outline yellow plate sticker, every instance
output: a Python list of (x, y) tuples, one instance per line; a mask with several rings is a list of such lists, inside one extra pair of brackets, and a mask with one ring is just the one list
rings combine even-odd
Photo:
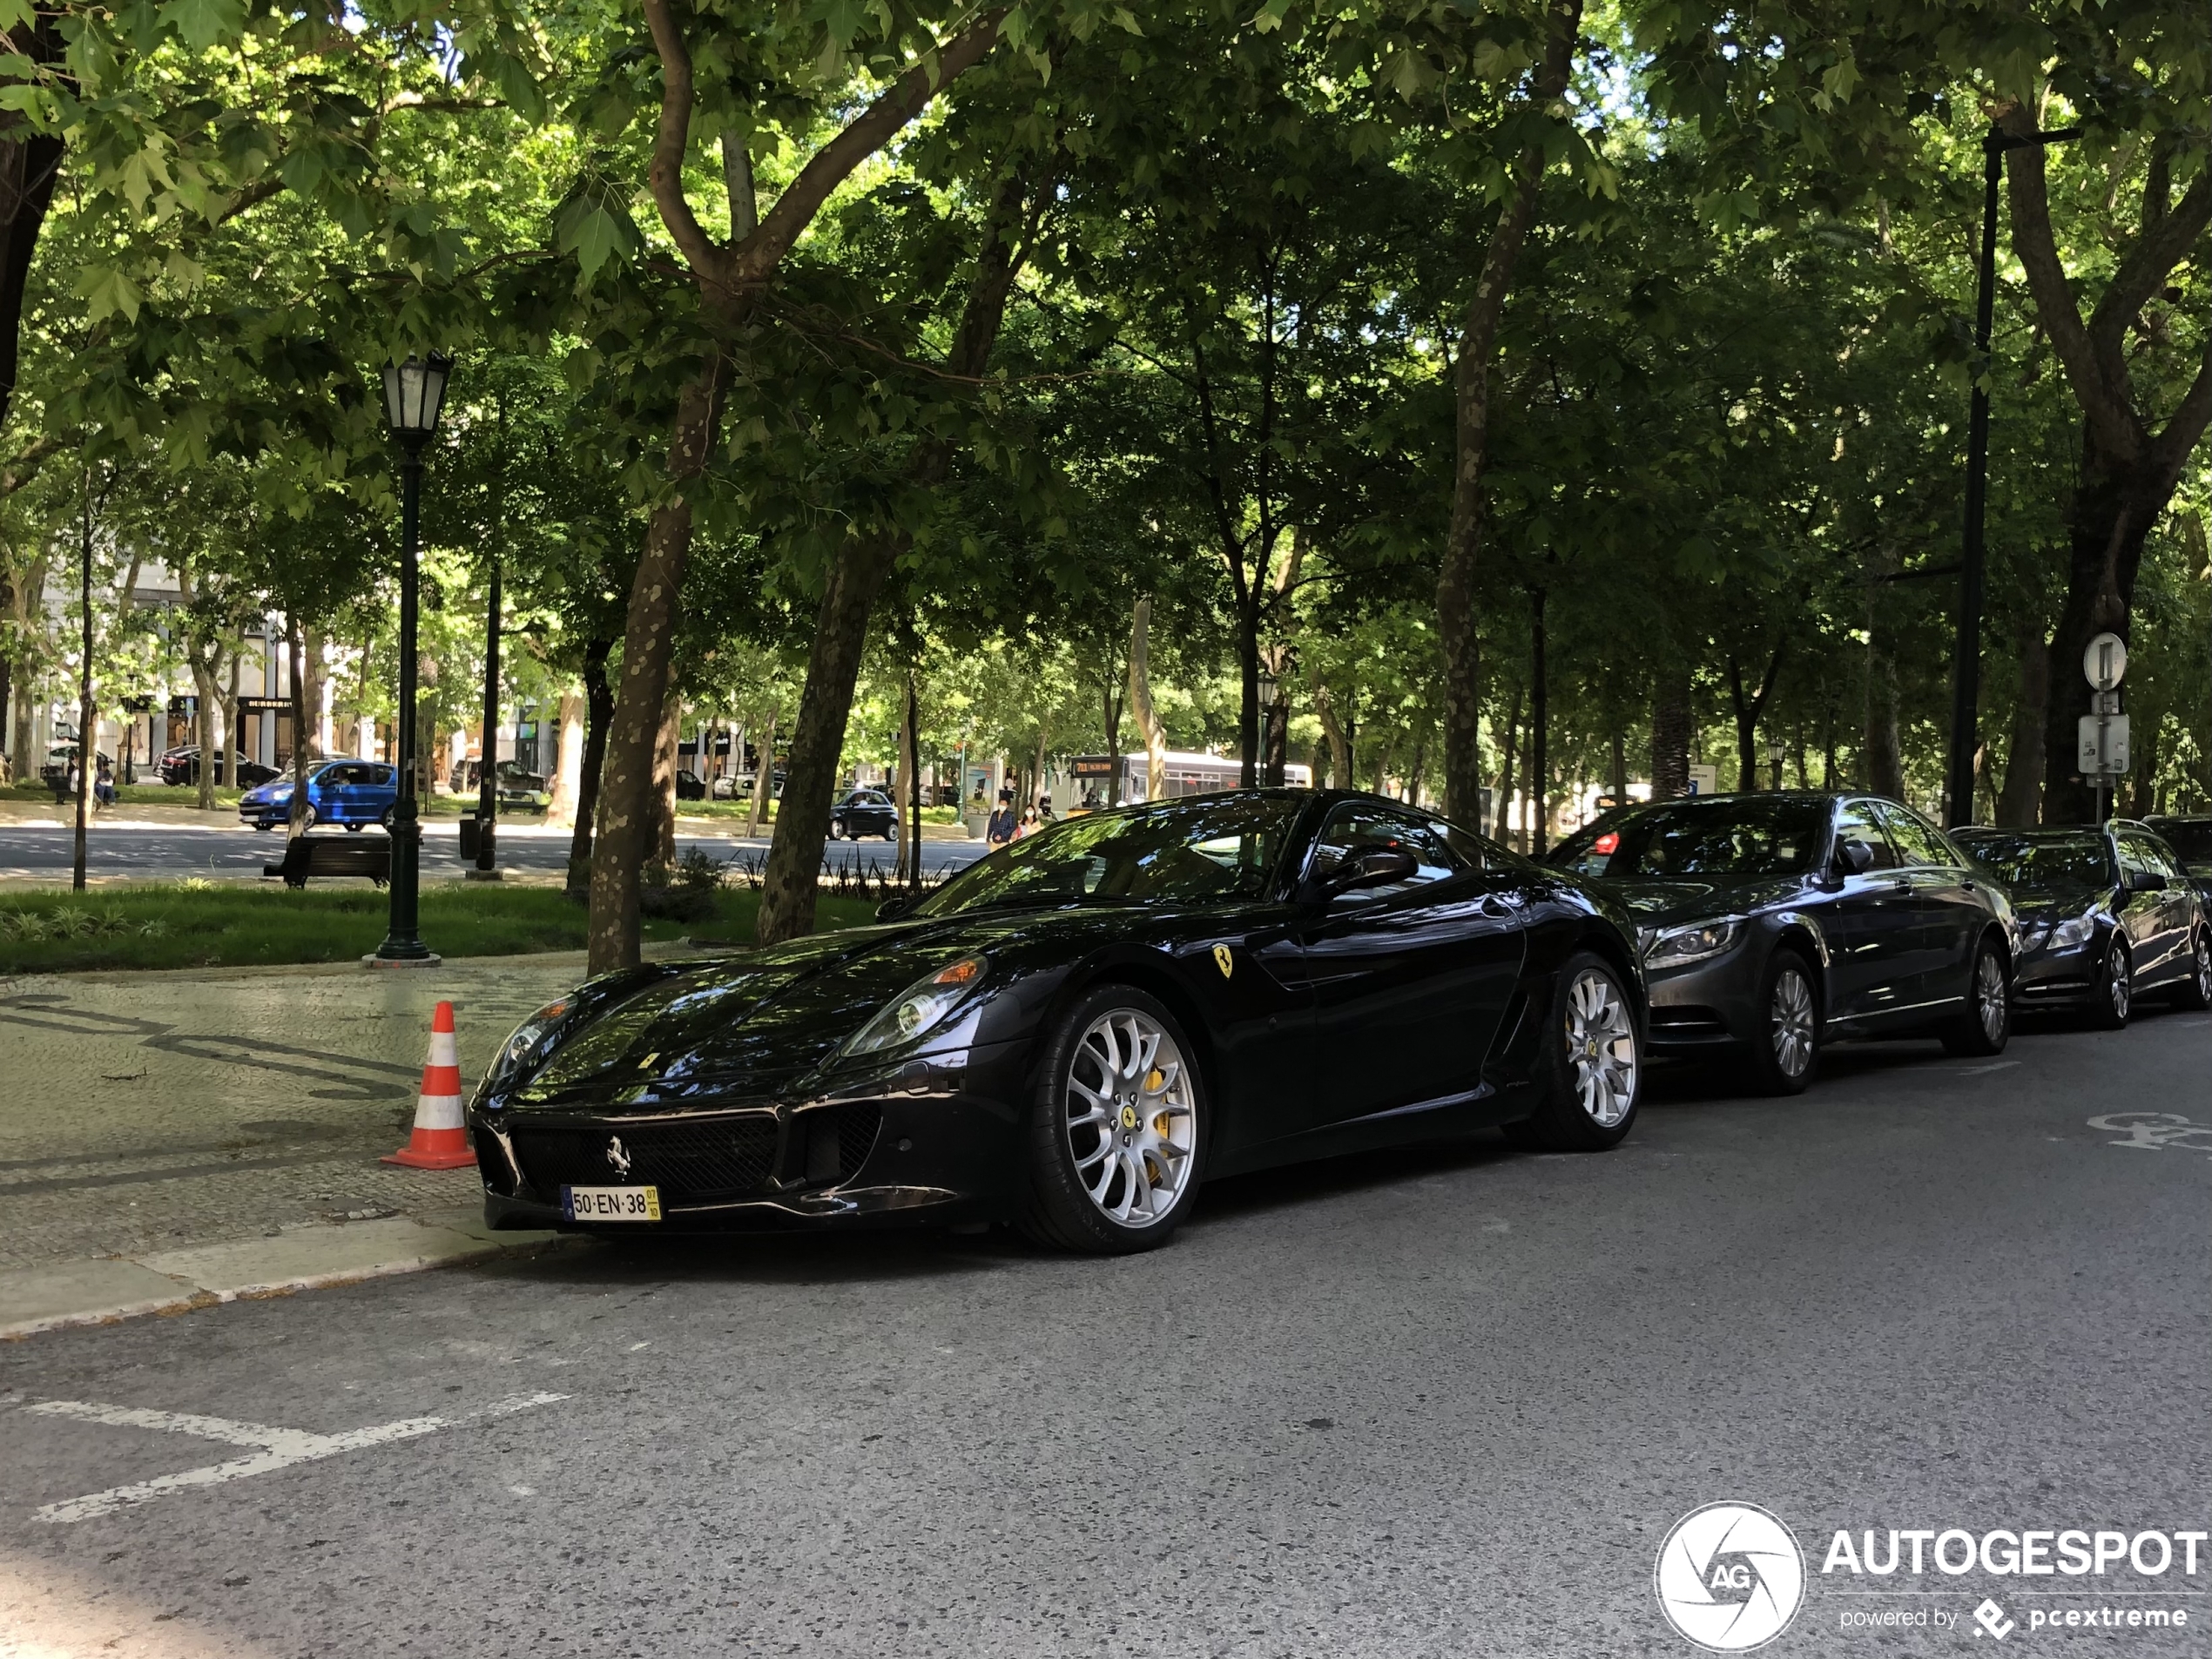
[(1212, 948), (1212, 954), (1224, 979), (1231, 977), (1233, 971), (1233, 954), (1231, 948), (1225, 944), (1216, 944)]

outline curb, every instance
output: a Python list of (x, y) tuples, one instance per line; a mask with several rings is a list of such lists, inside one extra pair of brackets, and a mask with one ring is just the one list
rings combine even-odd
[(267, 1298), (541, 1251), (563, 1237), (550, 1231), (492, 1234), (472, 1208), (355, 1224), (299, 1225), (273, 1235), (194, 1246), (128, 1258), (96, 1258), (0, 1273), (0, 1340), (16, 1340), (51, 1330), (188, 1312), (236, 1300)]

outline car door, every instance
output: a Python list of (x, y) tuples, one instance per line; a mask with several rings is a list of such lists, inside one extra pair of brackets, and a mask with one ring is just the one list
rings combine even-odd
[[(1845, 799), (1837, 806), (1831, 880), (1838, 883), (1832, 906), (1837, 941), (1831, 952), (1827, 977), (1831, 1021), (1871, 1029), (1906, 1005), (1900, 958), (1911, 916), (1910, 889), (1898, 868), (1900, 860), (1869, 799)], [(1847, 852), (1854, 846), (1866, 848), (1864, 868), (1853, 868)]]
[(1440, 826), (1380, 801), (1354, 800), (1335, 805), (1317, 838), (1305, 872), (1309, 892), (1345, 860), (1370, 847), (1397, 847), (1413, 855), (1415, 872), (1402, 881), (1315, 900), (1298, 934), (1300, 971), (1313, 999), (1312, 1063), (1300, 1128), (1317, 1129), (1393, 1113), (1416, 1114), (1470, 1104), (1480, 1088), (1481, 1069), (1518, 978), (1525, 949), (1518, 873), (1486, 870), (1452, 849)]
[[(2182, 895), (2174, 889), (2167, 862), (2148, 838), (2128, 829), (2114, 832), (2122, 881), (2121, 921), (2128, 938), (2133, 977), (2137, 986), (2154, 986), (2174, 976), (2183, 937)], [(2136, 883), (2144, 880), (2155, 880), (2159, 887), (2137, 891)]]
[(1877, 802), (1876, 811), (1899, 858), (1899, 872), (1906, 888), (1897, 902), (1903, 922), (1898, 974), (1905, 1005), (1924, 1007), (1965, 996), (1973, 948), (1979, 938), (1985, 917), (1970, 872), (1940, 833), (1913, 812), (1893, 801)]

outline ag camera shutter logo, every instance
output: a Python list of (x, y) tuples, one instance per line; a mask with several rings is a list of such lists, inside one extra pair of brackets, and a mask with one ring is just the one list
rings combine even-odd
[(1663, 1614), (1680, 1635), (1709, 1652), (1743, 1653), (1764, 1646), (1785, 1631), (1803, 1601), (1805, 1571), (1803, 1555), (1791, 1531), (1773, 1514), (1754, 1505), (1719, 1501), (1694, 1510), (1676, 1523), (1661, 1546), (1654, 1572), (1655, 1592)]

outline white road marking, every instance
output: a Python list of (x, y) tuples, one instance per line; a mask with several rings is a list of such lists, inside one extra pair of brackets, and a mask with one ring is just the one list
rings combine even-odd
[(2088, 1128), (2128, 1137), (2106, 1143), (2115, 1147), (2151, 1150), (2176, 1150), (2212, 1154), (2212, 1128), (2176, 1114), (2138, 1111), (2128, 1111), (2104, 1115), (2087, 1120)]
[(1899, 1069), (1915, 1072), (1934, 1072), (1954, 1076), (1979, 1076), (2016, 1066), (2023, 1062), (2013, 1060), (2001, 1060), (1977, 1066), (1959, 1067), (1944, 1064), (1912, 1065)]
[(71, 1400), (44, 1400), (25, 1408), (31, 1413), (117, 1426), (158, 1430), (257, 1448), (253, 1455), (168, 1474), (42, 1507), (35, 1514), (44, 1521), (64, 1523), (99, 1517), (172, 1492), (213, 1485), (370, 1447), (423, 1436), (467, 1422), (506, 1415), (569, 1399), (564, 1393), (540, 1393), (502, 1399), (457, 1419), (429, 1415), (328, 1434), (215, 1418)]

